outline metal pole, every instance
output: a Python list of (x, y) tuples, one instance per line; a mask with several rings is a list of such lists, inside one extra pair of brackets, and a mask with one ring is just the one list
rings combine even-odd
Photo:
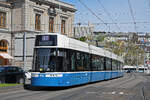
[[(23, 63), (24, 73), (26, 70), (26, 32), (24, 32), (23, 39)], [(25, 84), (25, 74), (24, 76), (24, 86)]]
[(144, 74), (145, 72), (145, 68), (146, 62), (145, 64), (146, 60), (146, 54), (144, 50)]
[(136, 73), (139, 66), (138, 63), (139, 63), (138, 60), (139, 60), (138, 49), (137, 52), (137, 62)]
[(23, 56), (24, 68), (24, 72), (26, 69), (26, 32), (24, 32), (23, 39)]
[(146, 55), (147, 51), (146, 44), (143, 46), (145, 46), (144, 51), (144, 74), (145, 72), (146, 60)]

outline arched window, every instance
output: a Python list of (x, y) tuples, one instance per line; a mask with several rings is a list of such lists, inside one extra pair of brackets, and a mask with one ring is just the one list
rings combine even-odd
[(7, 52), (8, 48), (8, 42), (5, 40), (0, 40), (0, 52)]

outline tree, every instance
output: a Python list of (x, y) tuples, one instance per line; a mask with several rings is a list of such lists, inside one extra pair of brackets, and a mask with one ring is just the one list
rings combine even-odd
[(132, 42), (128, 42), (117, 40), (119, 41), (114, 41), (108, 42), (105, 44), (105, 48), (109, 48), (107, 49), (114, 53), (118, 55), (119, 56), (123, 57), (124, 60), (126, 65), (137, 65), (144, 64), (144, 55), (143, 57), (144, 53), (144, 50), (139, 46)]
[(75, 39), (79, 40), (83, 42), (86, 42), (88, 38), (84, 36), (82, 37), (77, 38)]

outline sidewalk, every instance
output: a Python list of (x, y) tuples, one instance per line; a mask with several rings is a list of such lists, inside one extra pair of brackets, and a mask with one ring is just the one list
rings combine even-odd
[(15, 85), (17, 86), (12, 86), (0, 87), (0, 93), (12, 91), (23, 89), (24, 89), (23, 85)]
[[(0, 93), (12, 91), (24, 89), (24, 85), (22, 84), (14, 86), (12, 86), (0, 87)], [(26, 83), (24, 84), (29, 85), (30, 84), (30, 80), (26, 80)]]

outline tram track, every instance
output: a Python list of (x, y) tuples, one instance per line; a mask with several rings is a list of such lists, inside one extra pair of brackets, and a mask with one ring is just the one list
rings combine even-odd
[(133, 87), (138, 84), (142, 82), (143, 79), (141, 79), (141, 76), (138, 76), (138, 78), (135, 74), (137, 73), (132, 73), (132, 77), (128, 80), (123, 81), (115, 85), (116, 87), (121, 88), (129, 88)]
[[(150, 99), (150, 97), (147, 97), (146, 94), (146, 89), (149, 90), (150, 89), (150, 85), (146, 85), (149, 84), (150, 84), (150, 77), (146, 76), (145, 75), (145, 80), (147, 81), (143, 82), (142, 83), (142, 87), (141, 88), (143, 99), (143, 100), (149, 100)], [(149, 98), (149, 99), (148, 99), (148, 98)]]
[[(92, 100), (100, 100), (99, 98), (103, 99), (104, 98), (108, 99), (106, 100), (111, 100), (113, 99), (118, 100), (150, 100), (147, 96), (149, 92), (145, 89), (148, 88), (145, 86), (149, 86), (147, 82), (149, 82), (149, 77), (142, 76), (135, 73), (131, 74), (125, 74), (125, 76), (121, 78), (105, 81), (89, 84), (80, 86), (63, 89), (55, 90), (50, 88), (42, 89), (37, 91), (29, 90), (24, 90), (14, 91), (6, 93), (0, 93), (0, 100), (31, 100), (29, 99), (36, 100), (40, 100), (38, 99), (45, 100), (82, 100), (86, 99), (91, 100), (90, 98), (92, 98)], [(128, 83), (134, 85), (128, 86)], [(143, 84), (142, 82), (143, 80)], [(111, 99), (109, 98), (113, 98)], [(119, 99), (116, 99), (117, 98)], [(122, 98), (124, 99), (121, 99)]]
[[(101, 85), (104, 87), (120, 87), (120, 89), (123, 84), (127, 84), (129, 82), (136, 80), (135, 76), (133, 75), (135, 74), (126, 74), (124, 77), (111, 80), (108, 80), (108, 84), (107, 81), (104, 85), (103, 82)], [(109, 82), (110, 81), (112, 82)]]
[[(91, 85), (94, 84), (94, 87), (101, 85), (102, 86), (108, 86), (112, 84), (113, 82), (118, 83), (118, 82), (123, 81), (129, 79), (128, 75), (129, 77), (129, 75), (126, 74), (125, 76), (113, 79), (109, 80), (100, 81), (96, 83), (91, 83)], [(131, 77), (131, 76), (130, 75), (130, 77)]]
[[(117, 89), (117, 88), (114, 88), (114, 87), (116, 87), (118, 84), (115, 83), (118, 83), (119, 81), (124, 81), (122, 83), (119, 83), (120, 84), (124, 83), (125, 84), (127, 82), (132, 80), (135, 79), (135, 77), (131, 75), (129, 75), (129, 77), (121, 78), (120, 79), (109, 80), (109, 81), (102, 81), (102, 82), (94, 83), (89, 85), (85, 85), (85, 86), (84, 85), (82, 89), (75, 91), (75, 93), (73, 92), (66, 96), (65, 96), (63, 94), (59, 96), (62, 98), (61, 100), (67, 100), (70, 99), (71, 97), (77, 97), (77, 96), (82, 97), (88, 94), (94, 94), (98, 96), (100, 96), (103, 93), (102, 91), (109, 91), (109, 89), (110, 87), (108, 87), (110, 85), (113, 84), (113, 85), (116, 84), (115, 86), (112, 86), (111, 88), (113, 87), (113, 90)], [(55, 97), (50, 99), (59, 100), (58, 97)], [(46, 100), (49, 100), (50, 98)], [(74, 98), (73, 100), (75, 100)], [(128, 79), (128, 80), (127, 80)], [(101, 92), (100, 92), (101, 91)], [(77, 99), (77, 98), (76, 99)]]

